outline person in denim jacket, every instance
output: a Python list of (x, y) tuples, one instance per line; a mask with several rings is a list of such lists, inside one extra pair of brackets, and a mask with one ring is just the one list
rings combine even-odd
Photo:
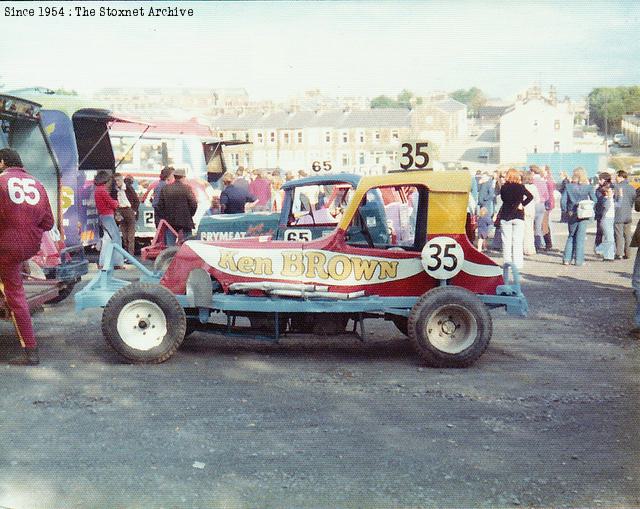
[(635, 189), (627, 182), (627, 173), (623, 170), (619, 170), (616, 175), (616, 184), (614, 188), (615, 219), (614, 224), (614, 230), (616, 249), (616, 259), (629, 259), (629, 250), (631, 238), (631, 231), (632, 211), (634, 206), (635, 196)]
[(601, 222), (604, 208), (605, 198), (603, 192), (604, 188), (612, 190), (611, 174), (604, 172), (598, 176), (598, 185), (595, 192), (596, 196), (596, 203), (594, 208), (595, 216), (594, 218), (597, 224), (595, 239), (595, 248), (597, 249), (602, 241), (603, 234)]
[(568, 237), (565, 245), (563, 261), (563, 265), (569, 265), (573, 259), (577, 267), (585, 264), (584, 253), (584, 245), (587, 226), (590, 219), (579, 219), (577, 216), (578, 203), (583, 200), (590, 199), (595, 203), (596, 200), (594, 188), (589, 183), (585, 170), (578, 166), (573, 172), (573, 176), (570, 183), (566, 184), (562, 194), (561, 203), (561, 210), (566, 213), (568, 221)]
[(615, 215), (614, 198), (614, 194), (610, 184), (605, 182), (599, 188), (600, 193), (599, 198), (601, 205), (600, 216), (599, 220), (601, 235), (601, 241), (595, 249), (595, 253), (603, 256), (604, 261), (613, 261), (615, 253), (614, 230), (614, 219)]
[(477, 201), (479, 209), (483, 207), (487, 209), (489, 216), (493, 216), (494, 212), (495, 188), (495, 184), (492, 177), (486, 173), (482, 173), (478, 182), (478, 197)]

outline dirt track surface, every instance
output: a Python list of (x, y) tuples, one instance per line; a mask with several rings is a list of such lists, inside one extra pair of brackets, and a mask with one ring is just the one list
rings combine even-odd
[[(603, 263), (590, 256), (585, 267), (563, 267), (558, 252), (526, 259), (524, 289), (532, 309), (526, 319), (511, 318), (500, 310), (493, 311), (494, 335), (488, 350), (474, 366), (460, 370), (424, 368), (393, 324), (368, 320), (366, 343), (352, 338), (287, 338), (277, 345), (198, 333), (168, 362), (157, 366), (124, 365), (101, 338), (99, 309), (75, 313), (71, 299), (34, 316), (43, 363), (37, 368), (1, 367), (4, 388), (0, 408), (0, 505), (13, 508), (67, 507), (511, 507), (640, 506), (639, 371), (639, 344), (627, 336), (634, 306), (629, 281), (633, 260)], [(11, 353), (15, 338), (8, 322), (0, 323), (0, 361)]]

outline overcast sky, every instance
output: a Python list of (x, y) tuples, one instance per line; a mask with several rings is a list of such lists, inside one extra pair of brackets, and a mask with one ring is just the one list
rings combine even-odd
[[(436, 89), (450, 91), (477, 85), (492, 97), (508, 98), (535, 82), (546, 88), (554, 83), (559, 94), (575, 97), (588, 93), (593, 87), (640, 84), (640, 1), (493, 2), (452, 0), (427, 2), (218, 2), (104, 2), (33, 3), (0, 2), (0, 81), (7, 89), (28, 86), (65, 87), (88, 93), (106, 86), (245, 87), (252, 98), (282, 99), (315, 87), (333, 95), (394, 95), (405, 87), (417, 93)], [(145, 17), (119, 18), (68, 16), (72, 6), (85, 6), (97, 9), (105, 5), (124, 8), (145, 7)], [(6, 17), (5, 7), (38, 7), (64, 5), (65, 17)], [(189, 18), (148, 18), (148, 7), (192, 7), (196, 14)]]

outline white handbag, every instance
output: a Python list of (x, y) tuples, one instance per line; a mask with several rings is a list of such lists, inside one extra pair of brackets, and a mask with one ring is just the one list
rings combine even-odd
[(578, 202), (577, 207), (577, 219), (589, 219), (595, 217), (594, 202), (590, 199), (586, 199)]

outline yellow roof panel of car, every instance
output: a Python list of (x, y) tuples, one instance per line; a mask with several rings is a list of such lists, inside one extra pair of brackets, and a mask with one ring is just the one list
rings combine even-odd
[(365, 176), (361, 179), (358, 187), (369, 188), (390, 185), (424, 185), (432, 192), (468, 193), (471, 188), (471, 175), (466, 171), (405, 171), (373, 176)]

